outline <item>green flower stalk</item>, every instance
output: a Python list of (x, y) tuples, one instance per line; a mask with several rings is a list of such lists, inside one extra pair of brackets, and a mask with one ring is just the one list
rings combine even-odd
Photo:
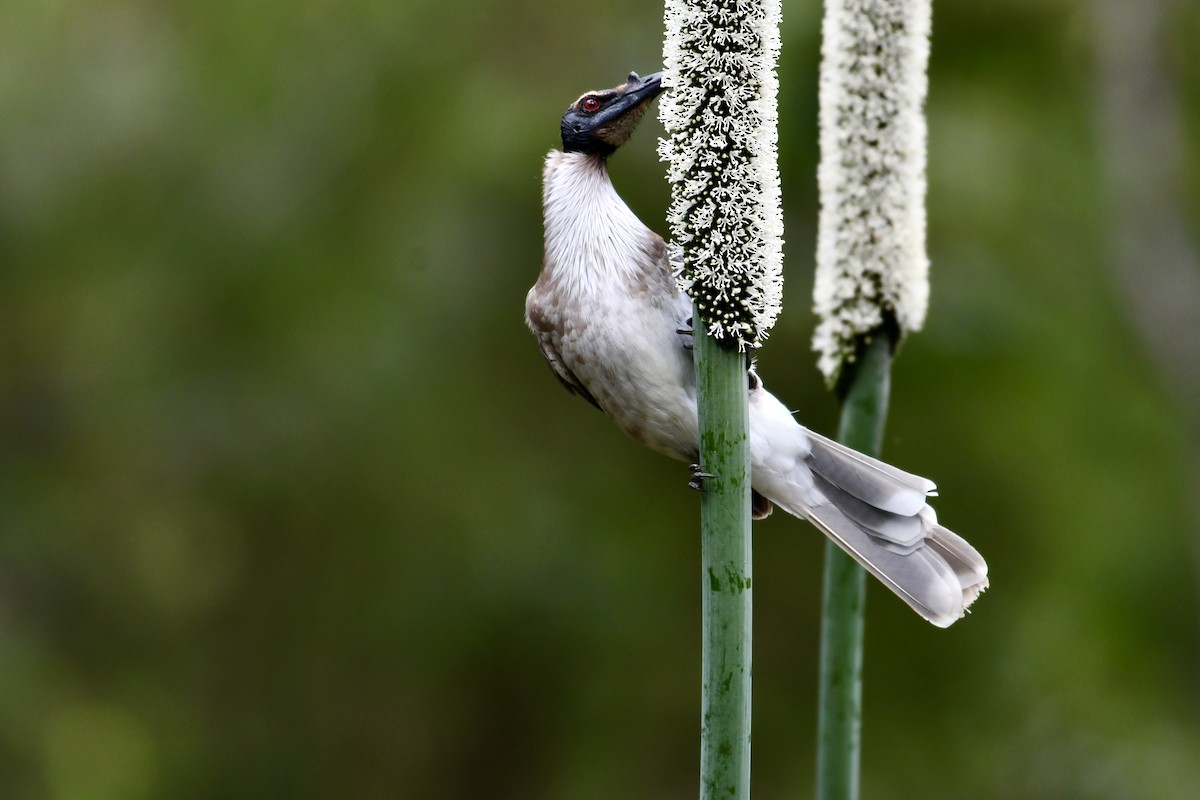
[[(813, 338), (821, 369), (830, 385), (837, 384), (844, 400), (839, 439), (869, 455), (879, 455), (887, 410), (892, 350), (901, 336), (922, 326), (928, 301), (928, 261), (925, 251), (925, 195), (926, 127), (922, 109), (926, 92), (931, 8), (929, 0), (826, 0), (820, 80), (820, 212), (814, 297), (819, 323)], [(854, 800), (859, 787), (865, 573), (847, 554), (828, 542), (826, 546), (820, 667), (817, 771), (817, 800)]]
[(669, 136), (660, 142), (660, 154), (668, 163), (673, 198), (667, 219), (679, 250), (675, 263), (677, 282), (694, 302), (695, 362), (704, 495), (702, 503), (703, 657), (702, 661), (701, 800), (750, 798), (751, 640), (751, 495), (749, 465), (747, 365), (745, 352), (759, 346), (779, 313), (781, 301), (782, 218), (777, 163), (776, 65), (779, 47), (780, 0), (666, 0), (663, 85), (669, 89), (660, 104), (660, 115)]

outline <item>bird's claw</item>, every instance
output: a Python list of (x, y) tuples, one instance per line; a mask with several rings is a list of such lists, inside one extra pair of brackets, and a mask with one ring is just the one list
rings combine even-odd
[(692, 339), (694, 334), (693, 321), (693, 317), (688, 317), (684, 325), (676, 329), (677, 334), (688, 337), (683, 344), (684, 349), (690, 351), (694, 349), (694, 343)]
[(688, 484), (689, 488), (703, 492), (704, 490), (704, 480), (717, 477), (713, 474), (702, 471), (702, 466), (698, 463), (694, 463), (690, 465), (692, 477)]

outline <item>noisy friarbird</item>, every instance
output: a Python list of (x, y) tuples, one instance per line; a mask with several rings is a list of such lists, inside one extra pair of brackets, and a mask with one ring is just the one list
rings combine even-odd
[[(526, 301), (526, 319), (550, 368), (567, 388), (604, 412), (626, 433), (656, 451), (688, 463), (698, 462), (698, 425), (691, 328), (692, 302), (676, 285), (666, 243), (638, 219), (615, 192), (606, 162), (630, 137), (643, 114), (662, 89), (660, 73), (641, 77), (632, 72), (623, 84), (585, 93), (569, 106), (561, 122), (562, 150), (548, 153), (543, 172), (544, 250), (541, 272)], [(988, 584), (986, 562), (968, 542), (939, 524), (927, 499), (935, 490), (934, 483), (857, 452), (802, 427), (751, 371), (748, 375), (750, 460), (756, 517), (767, 514), (774, 505), (815, 525), (929, 622), (944, 628), (957, 621)]]

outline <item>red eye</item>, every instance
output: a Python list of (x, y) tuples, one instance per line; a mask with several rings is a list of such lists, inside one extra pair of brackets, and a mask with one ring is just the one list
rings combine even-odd
[(591, 112), (597, 111), (600, 107), (600, 103), (595, 97), (588, 97), (583, 100), (581, 106), (584, 111)]

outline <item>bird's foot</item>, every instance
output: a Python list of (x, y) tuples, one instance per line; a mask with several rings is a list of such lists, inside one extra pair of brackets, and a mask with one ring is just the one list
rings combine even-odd
[(694, 333), (692, 317), (688, 317), (683, 327), (677, 328), (676, 333), (685, 337), (683, 344), (683, 348), (690, 351), (694, 349), (693, 337)]
[(691, 471), (691, 479), (688, 484), (689, 488), (703, 492), (704, 490), (704, 480), (717, 477), (715, 475), (702, 471), (702, 466), (698, 463), (689, 464)]

